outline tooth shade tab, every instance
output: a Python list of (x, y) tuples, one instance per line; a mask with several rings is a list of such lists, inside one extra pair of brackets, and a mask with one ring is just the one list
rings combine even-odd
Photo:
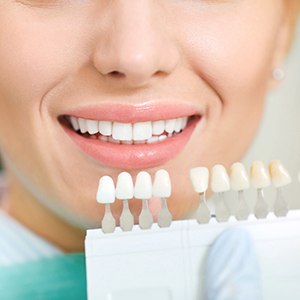
[(167, 171), (162, 169), (157, 171), (154, 178), (153, 189), (153, 196), (163, 198), (167, 198), (171, 196), (171, 182), (169, 174)]
[(217, 165), (216, 165), (212, 168), (211, 179), (211, 188), (214, 193), (222, 193), (230, 190), (230, 180), (226, 170), (224, 166), (219, 164)]
[(134, 187), (131, 175), (127, 172), (123, 172), (118, 175), (116, 187), (116, 198), (120, 200), (125, 200), (132, 199), (134, 195)]
[(208, 189), (209, 177), (209, 172), (208, 168), (204, 167), (195, 167), (190, 170), (190, 176), (192, 183), (194, 189), (196, 193), (204, 193)]
[(270, 186), (271, 182), (269, 174), (267, 169), (262, 161), (254, 161), (251, 166), (250, 169), (250, 174), (251, 184), (254, 188), (259, 189), (261, 189)]
[(136, 180), (134, 190), (134, 197), (137, 199), (150, 199), (152, 196), (152, 182), (150, 174), (144, 171), (140, 172), (139, 172), (136, 178)]
[(250, 182), (249, 177), (245, 168), (243, 164), (239, 162), (235, 163), (231, 166), (230, 181), (231, 188), (236, 191), (240, 191), (248, 189), (250, 186)]
[(275, 188), (276, 187), (277, 188), (285, 186), (291, 183), (291, 177), (287, 170), (281, 162), (282, 161), (276, 160), (274, 160), (270, 162), (269, 166), (269, 170), (271, 177), (272, 182)]
[(97, 202), (101, 204), (111, 204), (115, 202), (115, 188), (114, 183), (111, 177), (109, 176), (104, 176), (100, 178), (99, 182), (98, 189), (96, 197)]

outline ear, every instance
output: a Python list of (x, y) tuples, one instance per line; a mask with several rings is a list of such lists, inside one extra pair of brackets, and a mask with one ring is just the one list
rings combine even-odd
[[(280, 26), (278, 32), (276, 40), (275, 49), (271, 65), (272, 69), (278, 68), (282, 67), (287, 54), (291, 45), (292, 40), (294, 33), (296, 25), (297, 18), (299, 13), (300, 4), (300, 0), (291, 0), (287, 1), (283, 1), (286, 2), (283, 4), (285, 7)], [(270, 76), (270, 88), (278, 86), (279, 81)]]

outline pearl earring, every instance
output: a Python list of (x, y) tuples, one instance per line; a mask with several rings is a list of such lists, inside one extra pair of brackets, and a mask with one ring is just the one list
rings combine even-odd
[(277, 81), (282, 81), (285, 77), (285, 72), (283, 68), (277, 67), (278, 68), (274, 68), (272, 72), (272, 76), (274, 80), (275, 79)]

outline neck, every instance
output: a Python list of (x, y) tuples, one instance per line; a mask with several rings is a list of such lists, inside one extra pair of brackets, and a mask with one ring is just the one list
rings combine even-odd
[(26, 227), (48, 241), (62, 250), (66, 252), (76, 252), (83, 251), (84, 245), (84, 231), (74, 227), (64, 221), (55, 215), (45, 207), (37, 200), (22, 186), (13, 180), (9, 180), (9, 188), (3, 200), (3, 204), (2, 208), (10, 215), (21, 223)]

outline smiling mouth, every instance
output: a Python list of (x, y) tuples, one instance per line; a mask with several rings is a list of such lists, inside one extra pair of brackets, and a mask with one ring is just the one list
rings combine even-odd
[(130, 145), (151, 144), (158, 143), (171, 138), (183, 132), (188, 125), (200, 117), (193, 114), (193, 116), (164, 120), (151, 121), (131, 123), (126, 123), (107, 121), (101, 121), (79, 118), (68, 115), (64, 115), (59, 118), (61, 123), (81, 136), (88, 139), (99, 140), (105, 142), (116, 144), (123, 144)]
[(145, 104), (139, 105), (134, 105), (103, 104), (96, 106), (79, 108), (66, 112), (58, 117), (59, 122), (67, 136), (74, 143), (76, 147), (69, 150), (80, 151), (86, 161), (97, 163), (101, 165), (126, 170), (141, 169), (150, 168), (162, 165), (178, 155), (186, 146), (197, 124), (201, 122), (203, 116), (195, 108), (185, 105), (171, 105), (167, 103), (161, 103), (152, 105)]

